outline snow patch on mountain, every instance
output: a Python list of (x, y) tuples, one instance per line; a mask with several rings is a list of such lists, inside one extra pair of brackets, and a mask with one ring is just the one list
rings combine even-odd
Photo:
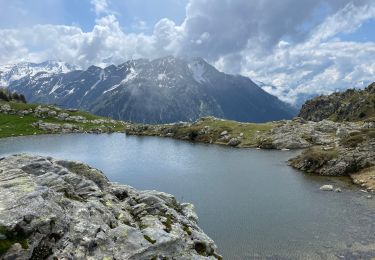
[(201, 84), (207, 82), (206, 77), (205, 79), (204, 75), (206, 71), (205, 65), (198, 61), (191, 62), (188, 66), (195, 80), (196, 81)]
[(138, 74), (135, 69), (134, 67), (130, 67), (130, 71), (125, 78), (120, 84), (124, 84), (136, 78)]
[(99, 83), (105, 80), (105, 71), (102, 69), (99, 75), (99, 80), (92, 85), (89, 90), (85, 92), (84, 96), (86, 96), (90, 91), (94, 90)]
[(103, 92), (103, 94), (105, 94), (114, 90), (121, 86), (126, 84), (128, 82), (136, 78), (138, 74), (132, 66), (130, 69), (130, 71), (127, 75), (120, 83), (115, 85), (108, 89)]
[(75, 88), (74, 88), (70, 90), (69, 90), (67, 94), (65, 95), (67, 96), (73, 94), (75, 92)]
[(53, 74), (64, 73), (79, 69), (79, 67), (63, 62), (59, 61), (45, 61), (47, 62), (37, 63), (24, 62), (16, 64), (0, 65), (0, 86), (9, 86), (10, 83), (14, 81), (19, 80), (25, 77), (33, 77), (39, 73), (43, 73), (39, 77), (47, 77)]
[(53, 87), (49, 93), (49, 95), (50, 95), (55, 92), (55, 91), (61, 87), (60, 81), (56, 83)]
[(167, 80), (168, 77), (167, 76), (165, 73), (162, 73), (158, 75), (158, 79), (159, 81), (163, 81)]

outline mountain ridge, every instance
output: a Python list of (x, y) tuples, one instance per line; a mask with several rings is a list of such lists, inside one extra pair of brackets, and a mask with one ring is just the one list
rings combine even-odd
[(193, 121), (204, 116), (213, 116), (240, 121), (247, 121), (260, 122), (292, 118), (296, 111), (290, 106), (264, 91), (248, 78), (238, 75), (232, 75), (221, 72), (201, 58), (182, 59), (170, 56), (152, 60), (141, 59), (130, 60), (118, 65), (111, 65), (104, 68), (91, 66), (86, 70), (73, 70), (66, 73), (37, 74), (22, 78), (11, 82), (9, 86), (11, 90), (22, 92), (31, 102), (48, 103), (83, 109), (101, 116), (107, 116), (117, 119), (143, 123), (168, 123), (180, 121)]

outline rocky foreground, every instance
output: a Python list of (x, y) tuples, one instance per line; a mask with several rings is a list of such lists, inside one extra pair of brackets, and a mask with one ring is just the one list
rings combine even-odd
[(138, 191), (131, 187), (109, 182), (102, 172), (79, 162), (56, 160), (49, 157), (41, 157), (22, 154), (0, 159), (0, 259), (166, 259), (222, 259), (217, 253), (215, 243), (197, 226), (197, 216), (192, 205), (187, 203), (179, 204), (172, 195), (155, 191)]

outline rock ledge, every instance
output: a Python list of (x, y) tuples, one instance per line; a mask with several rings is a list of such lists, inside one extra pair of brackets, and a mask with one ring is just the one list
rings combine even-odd
[(197, 216), (191, 203), (179, 204), (172, 195), (155, 191), (138, 191), (129, 186), (109, 182), (103, 173), (80, 162), (57, 160), (51, 158), (22, 154), (0, 159), (0, 259), (163, 259), (167, 258), (182, 259), (222, 259), (217, 253), (215, 243), (197, 226)]

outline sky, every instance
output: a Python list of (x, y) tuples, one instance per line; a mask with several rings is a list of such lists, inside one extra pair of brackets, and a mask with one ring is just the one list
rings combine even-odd
[(85, 68), (91, 65), (120, 64), (130, 59), (143, 58), (152, 59), (171, 55), (183, 57), (202, 57), (223, 72), (244, 75), (256, 81), (265, 83), (265, 90), (292, 104), (297, 104), (307, 97), (319, 94), (326, 94), (351, 87), (363, 87), (375, 80), (375, 0), (172, 0), (0, 0), (0, 65), (25, 61), (40, 62), (47, 60), (61, 60)]

